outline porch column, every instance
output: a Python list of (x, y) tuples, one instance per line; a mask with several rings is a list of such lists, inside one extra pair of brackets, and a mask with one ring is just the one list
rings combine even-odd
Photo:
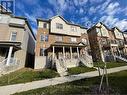
[(113, 51), (113, 47), (111, 45), (110, 49), (111, 47), (111, 52), (114, 60), (116, 60), (115, 57), (115, 55)]
[(63, 56), (65, 59), (65, 47), (63, 45)]
[(55, 47), (53, 45), (53, 60), (55, 57), (55, 53), (54, 55), (55, 51)]
[(121, 53), (118, 46), (117, 48), (119, 55), (120, 57), (121, 55)]
[(77, 53), (79, 59), (79, 48), (77, 46)]
[(12, 45), (9, 49), (8, 58), (7, 56), (7, 61), (6, 65), (8, 65), (9, 66), (12, 53), (13, 49)]
[(72, 47), (70, 47), (70, 52), (71, 58), (72, 60)]

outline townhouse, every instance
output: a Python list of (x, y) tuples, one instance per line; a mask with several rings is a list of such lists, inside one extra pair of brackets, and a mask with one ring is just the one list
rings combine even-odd
[(54, 65), (53, 62), (53, 60), (62, 60), (66, 61), (66, 67), (69, 68), (74, 67), (79, 65), (78, 59), (82, 56), (85, 55), (88, 57), (89, 57), (89, 62), (92, 62), (92, 58), (89, 53), (90, 49), (88, 37), (87, 33), (87, 29), (79, 25), (74, 24), (70, 23), (67, 21), (61, 16), (55, 16), (47, 20), (39, 19), (37, 19), (38, 29), (36, 39), (37, 37), (37, 41), (35, 51), (35, 64), (34, 68), (37, 69), (45, 68), (46, 67), (50, 67)]
[(124, 40), (124, 57), (127, 58), (127, 36), (126, 32), (123, 32)]
[[(13, 13), (9, 12), (4, 12), (0, 11), (0, 75), (2, 72), (2, 74), (17, 70), (18, 69), (22, 68), (26, 66), (32, 66), (32, 65), (34, 61), (34, 57), (35, 41), (35, 37), (31, 28), (26, 18), (22, 17), (17, 17), (11, 14)], [(1, 8), (3, 8), (2, 6)]]
[(121, 56), (121, 57), (125, 57), (126, 53), (126, 47), (125, 40), (126, 36), (124, 35), (127, 35), (122, 32), (116, 27), (115, 27), (111, 29), (110, 30), (107, 26), (100, 22), (101, 23), (98, 23), (89, 29), (88, 30), (89, 39), (91, 48), (92, 55), (93, 61), (104, 61), (102, 62), (108, 61), (112, 61), (116, 60), (116, 57)]

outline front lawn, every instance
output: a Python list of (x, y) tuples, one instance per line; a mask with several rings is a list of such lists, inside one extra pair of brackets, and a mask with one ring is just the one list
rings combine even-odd
[(33, 81), (45, 79), (50, 78), (57, 77), (60, 75), (55, 71), (50, 69), (46, 69), (38, 71), (34, 71), (33, 69), (25, 68), (20, 70), (19, 70), (15, 72), (5, 75), (1, 77), (0, 78), (0, 86), (11, 84), (24, 83)]
[[(111, 68), (123, 66), (126, 66), (127, 64), (126, 62), (106, 62), (107, 66), (106, 64), (107, 68)], [(97, 62), (99, 63), (95, 62), (94, 61), (94, 66), (97, 67), (98, 67), (99, 64), (99, 67), (103, 68), (105, 64), (102, 62)]]
[[(0, 76), (0, 86), (14, 84), (20, 83), (24, 83), (34, 81), (45, 79), (57, 77), (59, 77), (59, 74), (54, 70), (49, 69), (45, 69), (37, 71), (33, 70), (34, 69), (25, 68), (20, 70), (19, 70), (15, 72), (5, 75), (4, 74), (1, 78)], [(85, 66), (81, 66), (79, 67), (69, 68), (68, 71), (68, 75), (71, 75), (83, 73), (97, 70), (93, 68), (89, 68)], [(116, 67), (123, 66), (127, 65), (126, 63), (122, 63), (110, 62), (112, 63), (107, 63), (107, 68), (111, 68)], [(99, 65), (101, 67), (105, 66), (104, 65), (104, 63), (100, 62)], [(94, 64), (97, 68), (97, 63), (95, 63)]]
[[(59, 85), (46, 87), (28, 91), (20, 93), (13, 94), (16, 95), (100, 95), (98, 91), (99, 86), (100, 82), (100, 77), (94, 77), (96, 78), (85, 79), (72, 82), (68, 83), (61, 84)], [(109, 76), (109, 87), (110, 85), (109, 89), (110, 95), (122, 95), (120, 94), (125, 95), (127, 95), (127, 81), (126, 83), (127, 77), (127, 71), (122, 71), (117, 73), (111, 74)], [(101, 93), (101, 95), (109, 95), (104, 89), (104, 92)], [(104, 84), (103, 87), (105, 87)], [(105, 85), (105, 80), (104, 83)]]
[(68, 74), (71, 75), (83, 73), (93, 71), (97, 70), (96, 69), (87, 67), (85, 66), (79, 66), (81, 67), (77, 67), (69, 68), (68, 70)]

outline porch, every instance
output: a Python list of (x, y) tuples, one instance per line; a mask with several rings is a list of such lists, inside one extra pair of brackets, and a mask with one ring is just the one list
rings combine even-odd
[(84, 56), (82, 55), (86, 55), (87, 52), (88, 54), (87, 47), (83, 44), (78, 45), (80, 44), (66, 44), (68, 43), (64, 44), (57, 44), (59, 43), (55, 44), (57, 43), (53, 44), (52, 43), (51, 47), (46, 50), (47, 52), (47, 57), (49, 61), (50, 59), (49, 64), (53, 63), (51, 61), (55, 59), (66, 62), (64, 63), (68, 69), (69, 68), (79, 66), (79, 57)]
[(17, 61), (19, 59), (14, 58), (15, 52), (21, 49), (20, 47), (21, 43), (19, 42), (10, 42), (0, 41), (0, 66), (1, 66), (6, 64), (7, 66), (11, 65)]

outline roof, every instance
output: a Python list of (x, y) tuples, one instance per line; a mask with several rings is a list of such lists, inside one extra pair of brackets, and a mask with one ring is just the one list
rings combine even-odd
[(4, 41), (0, 41), (0, 47), (5, 47), (12, 46), (18, 49), (22, 48), (21, 47), (21, 42), (16, 42)]
[(123, 33), (118, 27), (113, 27), (112, 30), (113, 32), (116, 28), (119, 32)]
[[(57, 47), (64, 46), (69, 46), (78, 47), (82, 47), (87, 46), (85, 44), (81, 42), (79, 43), (69, 43), (65, 42), (67, 43), (63, 42), (56, 42), (50, 45), (53, 46), (59, 46)], [(80, 45), (81, 44), (83, 45)]]
[[(112, 30), (108, 28), (104, 23), (100, 22), (99, 23), (104, 26), (107, 30), (111, 31)], [(98, 23), (95, 24), (95, 25), (90, 28), (89, 27), (88, 31), (92, 29), (98, 27), (96, 26)]]
[(59, 17), (64, 21), (65, 21), (66, 24), (71, 25), (77, 26), (84, 29), (88, 29), (78, 24), (74, 24), (69, 22), (62, 17), (63, 16), (57, 15), (55, 16), (54, 16), (48, 19), (49, 20), (45, 19), (45, 20), (40, 18), (38, 19), (37, 20), (37, 24), (38, 22), (38, 21), (51, 22), (54, 18)]

